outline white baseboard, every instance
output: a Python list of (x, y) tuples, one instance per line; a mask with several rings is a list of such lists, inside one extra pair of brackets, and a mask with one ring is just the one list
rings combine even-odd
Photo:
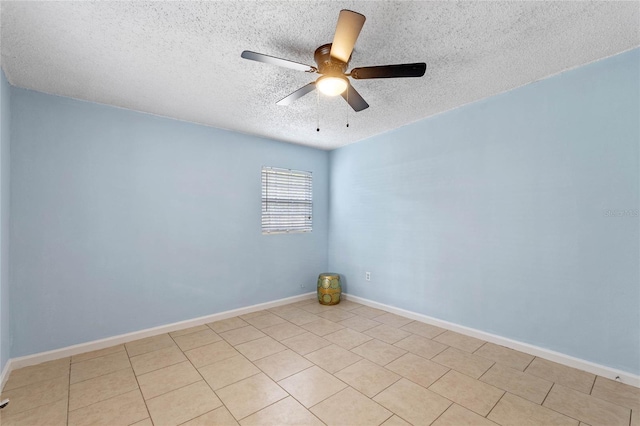
[[(0, 389), (3, 388), (12, 370), (49, 361), (109, 347), (148, 337), (225, 319), (316, 297), (316, 292), (310, 292), (304, 294), (236, 309), (165, 325), (116, 336), (22, 357), (9, 359), (0, 376)], [(344, 299), (360, 303), (364, 305), (380, 309), (418, 321), (443, 328), (546, 359), (640, 388), (640, 376), (594, 363), (557, 352), (482, 331), (377, 302), (367, 299), (343, 293)]]
[(536, 356), (561, 364), (595, 374), (613, 380), (640, 388), (640, 376), (598, 364), (561, 353), (479, 330), (398, 308), (359, 297), (343, 293), (344, 300), (350, 300), (368, 306), (380, 309), (418, 321), (453, 331)]
[(316, 297), (316, 291), (299, 295), (231, 310), (174, 323), (133, 332), (97, 340), (49, 351), (11, 359), (7, 362), (0, 378), (0, 389), (2, 389), (12, 370), (84, 353), (102, 349), (140, 339), (183, 329), (229, 318), (300, 301)]

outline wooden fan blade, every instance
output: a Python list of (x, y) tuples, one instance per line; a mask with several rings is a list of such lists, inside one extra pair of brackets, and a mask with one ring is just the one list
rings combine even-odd
[(357, 39), (366, 19), (364, 15), (348, 10), (341, 10), (338, 21), (334, 37), (330, 54), (331, 57), (343, 62), (348, 63)]
[(356, 112), (362, 111), (370, 106), (355, 89), (350, 83), (348, 87), (341, 95)]
[(312, 91), (315, 90), (316, 86), (315, 81), (304, 86), (282, 99), (275, 104), (285, 106), (289, 105), (296, 100), (302, 97)]
[(288, 68), (301, 71), (310, 72), (316, 72), (317, 70), (315, 67), (292, 61), (271, 56), (263, 54), (250, 51), (243, 51), (241, 55), (242, 58), (256, 61)]

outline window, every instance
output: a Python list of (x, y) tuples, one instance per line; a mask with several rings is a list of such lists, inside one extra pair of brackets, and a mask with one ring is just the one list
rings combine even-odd
[(298, 232), (312, 232), (312, 173), (308, 172), (268, 167), (262, 167), (262, 234)]

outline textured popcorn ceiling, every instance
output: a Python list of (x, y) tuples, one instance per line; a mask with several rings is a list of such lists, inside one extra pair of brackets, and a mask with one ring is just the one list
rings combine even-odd
[[(1, 64), (11, 84), (48, 93), (97, 102), (324, 149), (339, 147), (598, 59), (638, 46), (640, 22), (638, 2), (328, 2), (1, 2)], [(352, 81), (371, 108), (358, 113), (351, 111), (342, 98), (328, 98), (311, 93), (290, 106), (278, 106), (274, 103), (318, 76), (242, 59), (239, 54), (246, 49), (313, 65), (313, 51), (320, 45), (331, 42), (339, 12), (343, 7), (357, 11), (368, 17), (352, 55), (351, 67), (425, 61), (428, 67), (424, 78)], [(316, 133), (316, 121), (319, 114), (321, 131)], [(345, 127), (348, 111), (350, 126)]]

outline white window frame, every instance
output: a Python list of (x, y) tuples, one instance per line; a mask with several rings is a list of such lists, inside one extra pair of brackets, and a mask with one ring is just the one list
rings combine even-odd
[(301, 233), (312, 232), (313, 219), (312, 172), (302, 171), (273, 167), (263, 166), (261, 174), (262, 182), (262, 234), (266, 235), (288, 233)]

